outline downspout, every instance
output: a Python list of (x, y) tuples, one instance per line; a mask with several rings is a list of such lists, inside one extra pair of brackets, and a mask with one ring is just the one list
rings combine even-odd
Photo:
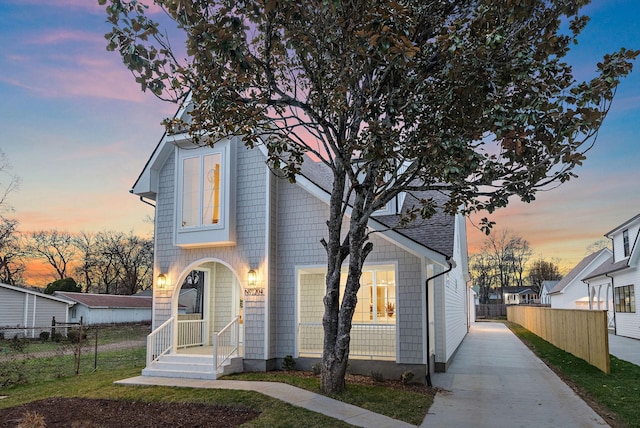
[(429, 387), (433, 386), (431, 381), (430, 372), (430, 358), (429, 351), (430, 353), (429, 330), (429, 292), (428, 288), (429, 284), (429, 281), (433, 280), (449, 272), (454, 268), (455, 264), (451, 257), (447, 257), (446, 260), (449, 265), (448, 269), (440, 273), (434, 275), (426, 279), (425, 284), (425, 300), (426, 322), (426, 330), (425, 334), (426, 346), (427, 356), (426, 354), (427, 365), (426, 382)]

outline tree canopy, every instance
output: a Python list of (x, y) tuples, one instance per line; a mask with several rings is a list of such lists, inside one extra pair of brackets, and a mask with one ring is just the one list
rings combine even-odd
[[(502, 0), (443, 0), (439, 1), (323, 0), (154, 0), (175, 22), (186, 37), (186, 58), (181, 58), (157, 23), (145, 15), (145, 7), (137, 1), (108, 0), (107, 15), (114, 28), (106, 35), (109, 50), (117, 51), (143, 90), (149, 90), (161, 98), (181, 102), (190, 96), (190, 118), (166, 121), (167, 130), (188, 129), (194, 144), (206, 145), (230, 135), (240, 135), (249, 148), (262, 143), (268, 151), (267, 163), (293, 181), (308, 153), (331, 169), (333, 176), (327, 239), (323, 241), (328, 257), (324, 316), (323, 390), (341, 391), (349, 351), (349, 334), (362, 265), (371, 250), (367, 228), (368, 218), (400, 192), (440, 189), (450, 197), (444, 208), (448, 213), (492, 210), (507, 205), (510, 195), (530, 203), (538, 191), (569, 180), (594, 141), (621, 78), (631, 71), (631, 62), (639, 53), (624, 48), (603, 57), (592, 80), (578, 83), (564, 57), (589, 19), (578, 13), (587, 0), (506, 1)], [(421, 205), (403, 213), (409, 218), (432, 215), (436, 207), (433, 200), (421, 200)], [(347, 285), (341, 301), (339, 290), (340, 268), (349, 257)], [(341, 222), (347, 212), (350, 216), (348, 230), (342, 230)], [(492, 223), (485, 219), (481, 225), (488, 230)]]

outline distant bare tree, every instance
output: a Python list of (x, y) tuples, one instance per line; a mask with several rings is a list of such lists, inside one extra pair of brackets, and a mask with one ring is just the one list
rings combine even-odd
[(118, 278), (118, 286), (113, 294), (134, 294), (150, 286), (153, 267), (153, 244), (151, 240), (139, 237), (130, 232), (128, 235), (121, 233), (113, 233), (107, 241), (109, 246), (103, 249), (103, 254), (116, 264), (119, 273)]
[(20, 180), (18, 176), (11, 173), (12, 166), (4, 152), (0, 148), (0, 212), (8, 212), (13, 211), (13, 207), (7, 201), (9, 194), (13, 192), (19, 188)]
[(529, 270), (528, 278), (531, 289), (540, 296), (542, 289), (542, 285), (544, 281), (553, 280), (560, 280), (562, 276), (559, 271), (558, 263), (555, 261), (546, 260), (542, 258), (539, 258), (533, 262)]
[(603, 238), (593, 242), (589, 245), (587, 246), (586, 251), (586, 255), (589, 255), (594, 253), (602, 249), (607, 248), (611, 249), (610, 248), (611, 242), (607, 239)]
[(93, 292), (94, 282), (97, 276), (96, 273), (96, 269), (100, 262), (97, 252), (96, 235), (85, 232), (82, 232), (78, 235), (73, 237), (74, 244), (79, 252), (80, 254), (80, 262), (74, 269), (76, 278), (80, 278), (80, 284), (83, 288), (85, 292)]
[(486, 254), (495, 270), (496, 282), (495, 286), (499, 287), (500, 294), (500, 298), (503, 299), (503, 288), (523, 284), (523, 274), (527, 263), (532, 253), (528, 241), (521, 237), (516, 235), (508, 229), (500, 231), (494, 231), (485, 237), (482, 248), (482, 252)]
[(17, 230), (18, 221), (14, 219), (7, 219), (0, 216), (0, 282), (7, 284), (14, 285), (22, 281), (22, 275), (25, 270), (24, 254)]
[(470, 256), (470, 270), (474, 285), (479, 286), (479, 303), (484, 304), (489, 303), (489, 297), (491, 288), (493, 287), (496, 281), (496, 272), (494, 264), (492, 262), (492, 258), (486, 253), (478, 253)]
[(78, 249), (75, 245), (74, 238), (69, 232), (62, 232), (55, 230), (34, 232), (29, 235), (26, 249), (30, 256), (43, 260), (51, 266), (55, 272), (52, 277), (61, 280), (67, 278), (67, 269), (74, 260)]

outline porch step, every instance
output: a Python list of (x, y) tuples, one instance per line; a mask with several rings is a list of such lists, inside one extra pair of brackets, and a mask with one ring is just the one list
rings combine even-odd
[(241, 357), (236, 357), (229, 360), (219, 369), (217, 373), (214, 371), (213, 358), (208, 356), (178, 355), (163, 355), (159, 360), (144, 368), (141, 374), (144, 376), (149, 376), (175, 378), (201, 379), (214, 380), (220, 376), (243, 371), (243, 362)]

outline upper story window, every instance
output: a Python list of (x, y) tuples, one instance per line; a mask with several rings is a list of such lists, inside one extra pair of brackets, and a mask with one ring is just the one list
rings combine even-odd
[(623, 241), (624, 257), (628, 257), (630, 253), (629, 240), (629, 234), (628, 229), (625, 229), (623, 232)]
[(187, 146), (183, 147), (179, 145), (177, 151), (175, 233), (176, 245), (186, 247), (228, 245), (235, 243), (235, 224), (234, 175), (232, 170), (235, 163), (234, 146), (229, 140), (224, 140), (211, 147), (194, 148)]
[(185, 228), (212, 225), (217, 225), (221, 223), (220, 212), (220, 206), (222, 193), (221, 180), (221, 171), (222, 153), (214, 153), (205, 155), (185, 158), (182, 161), (182, 208), (181, 227)]

